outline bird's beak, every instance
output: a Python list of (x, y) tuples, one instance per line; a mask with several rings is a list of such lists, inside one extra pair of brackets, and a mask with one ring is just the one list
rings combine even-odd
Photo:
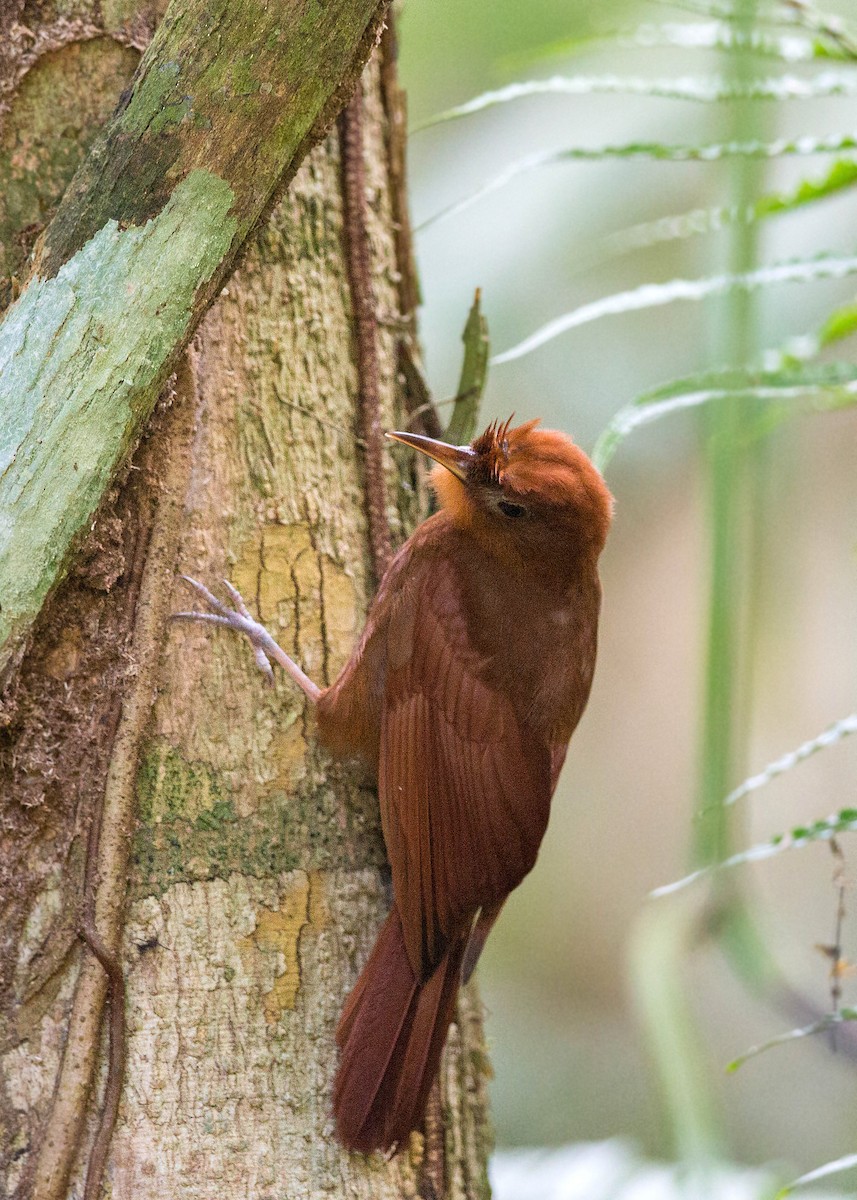
[(388, 432), (386, 436), (419, 451), (445, 467), (462, 482), (466, 482), (468, 467), (475, 455), (470, 446), (455, 446), (421, 435), (402, 432)]

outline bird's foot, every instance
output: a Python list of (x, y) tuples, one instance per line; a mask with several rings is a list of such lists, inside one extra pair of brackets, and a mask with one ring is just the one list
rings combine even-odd
[(226, 579), (223, 583), (235, 605), (235, 609), (231, 609), (220, 601), (204, 584), (183, 574), (182, 579), (192, 587), (203, 600), (208, 610), (204, 612), (194, 611), (181, 612), (173, 614), (173, 619), (209, 622), (227, 627), (247, 637), (253, 649), (255, 661), (272, 684), (273, 680), (272, 659), (279, 664), (302, 689), (311, 701), (316, 702), (321, 691), (313, 682), (278, 644), (264, 626), (253, 618), (238, 590)]
[(207, 622), (226, 626), (247, 637), (251, 644), (256, 663), (273, 685), (273, 670), (266, 648), (266, 641), (272, 640), (266, 629), (252, 617), (237, 589), (227, 581), (223, 582), (236, 606), (234, 610), (227, 607), (202, 583), (188, 576), (180, 577), (191, 586), (203, 600), (209, 611), (204, 612), (192, 611), (173, 613), (173, 619)]

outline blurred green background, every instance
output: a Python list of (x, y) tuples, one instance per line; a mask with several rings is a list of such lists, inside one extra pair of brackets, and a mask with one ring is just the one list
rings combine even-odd
[[(491, 1091), (498, 1144), (521, 1146), (630, 1134), (652, 1155), (676, 1153), (676, 1131), (636, 1008), (628, 954), (642, 915), (656, 907), (701, 905), (705, 888), (653, 903), (647, 893), (689, 871), (698, 797), (711, 554), (702, 412), (687, 412), (637, 430), (620, 448), (607, 471), (617, 517), (603, 562), (604, 602), (599, 665), (589, 708), (572, 745), (537, 868), (510, 900), (479, 968), (496, 1077)], [(729, 230), (608, 258), (605, 237), (644, 220), (730, 202), (742, 185), (766, 193), (824, 173), (830, 157), (781, 158), (758, 165), (631, 160), (566, 163), (534, 170), (416, 236), (424, 304), (420, 320), (429, 381), (437, 398), (453, 394), (461, 359), (460, 337), (474, 288), (481, 287), (495, 353), (510, 347), (545, 322), (588, 301), (650, 282), (722, 272), (735, 262), (737, 234)], [(740, 727), (731, 785), (855, 709), (857, 585), (857, 411), (848, 409), (778, 421), (754, 452), (755, 487), (744, 502), (759, 505), (761, 534), (753, 545), (747, 653), (736, 667), (750, 700), (735, 714)], [(816, 327), (833, 308), (854, 298), (854, 283), (847, 280), (764, 288), (735, 316), (735, 300), (684, 303), (598, 320), (490, 373), (482, 417), (539, 417), (590, 447), (613, 413), (650, 387), (724, 362), (730, 337), (746, 340), (752, 357)], [(725, 1065), (748, 1047), (802, 1021), (743, 985), (720, 949), (713, 942), (680, 957), (680, 979), (695, 1019), (701, 1088), (712, 1091), (725, 1154), (748, 1163), (774, 1161), (797, 1173), (854, 1150), (857, 1058), (820, 1036), (774, 1049), (727, 1076)], [(544, 47), (612, 30), (708, 18), (665, 5), (574, 4), (566, 0), (406, 0), (399, 23), (401, 67), (412, 123), (510, 81), (559, 74), (710, 77), (730, 70), (722, 53), (673, 48), (640, 49), (604, 40), (547, 55)], [(735, 106), (619, 95), (533, 97), (415, 134), (410, 141), (411, 205), (417, 226), (528, 153), (555, 148), (638, 141), (691, 144), (725, 140), (735, 131)], [(816, 947), (832, 941), (836, 903), (830, 846), (821, 844), (739, 871), (763, 942), (792, 988), (820, 1013), (830, 1006), (829, 964)], [(821, 754), (743, 803), (734, 841), (741, 847), (855, 803), (856, 737)], [(853, 189), (759, 226), (751, 252), (759, 264), (829, 252), (852, 254), (857, 243), (857, 190)], [(857, 129), (857, 97), (747, 104), (737, 118), (762, 139)], [(830, 65), (756, 60), (757, 75), (815, 77)], [(845, 956), (857, 958), (857, 902), (850, 893), (843, 942)], [(850, 875), (857, 879), (857, 855), (847, 835), (842, 840)], [(857, 1003), (857, 983), (844, 979), (844, 1003)], [(841, 344), (836, 357), (854, 360), (854, 340)]]

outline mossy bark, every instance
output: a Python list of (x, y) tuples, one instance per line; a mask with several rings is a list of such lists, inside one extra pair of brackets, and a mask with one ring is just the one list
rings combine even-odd
[[(87, 886), (95, 887), (98, 928), (118, 945), (127, 983), (128, 1052), (123, 1093), (106, 1173), (106, 1193), (119, 1200), (340, 1196), (381, 1198), (431, 1194), (442, 1174), (446, 1196), (462, 1200), (486, 1195), (485, 1055), (478, 1000), (470, 988), (462, 998), (443, 1068), (441, 1152), (417, 1139), (390, 1162), (344, 1154), (332, 1139), (329, 1112), (336, 1018), (389, 903), (389, 883), (374, 791), (356, 767), (331, 762), (318, 748), (303, 699), (284, 678), (268, 689), (240, 640), (200, 626), (169, 624), (166, 617), (190, 601), (175, 569), (212, 581), (227, 575), (318, 683), (333, 679), (360, 630), (371, 586), (362, 465), (354, 408), (357, 386), (348, 283), (344, 266), (337, 141), (331, 137), (311, 153), (202, 324), (190, 355), (126, 472), (101, 507), (82, 554), (42, 614), (0, 716), (0, 1104), (0, 1192), (53, 1198), (79, 1194), (101, 1105), (106, 1053), (97, 1036), (106, 990), (103, 973), (78, 938)], [(377, 67), (365, 77), (367, 194), (374, 294), (382, 317), (397, 316), (399, 271)], [(389, 464), (388, 515), (395, 540), (403, 538), (418, 514), (417, 484)], [(379, 343), (383, 420), (397, 423), (395, 321), (381, 321)], [(96, 40), (91, 44), (119, 91), (133, 54)], [(87, 835), (98, 812), (103, 825), (97, 877), (86, 882)], [(51, 95), (36, 71), (63, 71), (79, 52), (69, 45), (27, 76)], [(131, 836), (125, 920), (112, 877)], [(73, 1139), (77, 1089), (87, 1091), (81, 1134)], [(66, 181), (49, 173), (50, 197)], [(8, 119), (25, 122), (14, 97)], [(130, 247), (136, 228), (114, 234)]]
[(31, 275), (0, 326), (0, 675), (22, 644), (48, 592), (67, 567), (71, 547), (91, 519), (116, 470), (151, 413), (157, 394), (262, 213), (342, 106), (378, 35), (387, 0), (342, 0), (324, 5), (305, 0), (172, 0), (123, 99), (82, 162), (36, 248)]

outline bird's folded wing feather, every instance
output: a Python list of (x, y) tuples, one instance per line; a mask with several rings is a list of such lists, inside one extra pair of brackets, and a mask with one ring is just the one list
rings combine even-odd
[(506, 694), (488, 682), (485, 659), (471, 644), (460, 587), (452, 565), (436, 558), (426, 564), (411, 563), (407, 602), (397, 606), (388, 626), (388, 658), (381, 735), (379, 789), (383, 826), (409, 958), (418, 978), (427, 978), (451, 940), (465, 931), (479, 908), (501, 902), (532, 867), (546, 826), (552, 789), (551, 749), (523, 727)]

